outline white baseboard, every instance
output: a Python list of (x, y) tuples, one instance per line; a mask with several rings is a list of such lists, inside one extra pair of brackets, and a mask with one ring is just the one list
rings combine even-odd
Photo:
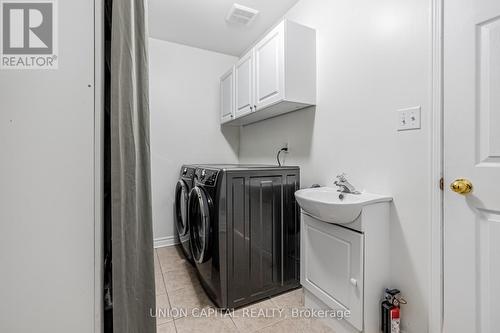
[(168, 236), (166, 237), (155, 238), (154, 241), (154, 248), (158, 248), (162, 247), (171, 246), (175, 245), (179, 243), (177, 237), (173, 236)]

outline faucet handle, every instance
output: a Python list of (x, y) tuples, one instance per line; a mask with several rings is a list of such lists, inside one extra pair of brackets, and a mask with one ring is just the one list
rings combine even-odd
[(342, 173), (336, 176), (336, 177), (339, 181), (343, 182), (347, 181), (347, 177), (346, 179), (347, 174), (346, 173)]

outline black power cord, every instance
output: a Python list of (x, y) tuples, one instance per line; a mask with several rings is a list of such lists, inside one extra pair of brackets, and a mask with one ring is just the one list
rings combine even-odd
[(276, 157), (278, 165), (279, 166), (281, 166), (280, 156), (281, 152), (288, 152), (288, 148), (284, 147), (285, 148), (281, 148), (278, 152)]

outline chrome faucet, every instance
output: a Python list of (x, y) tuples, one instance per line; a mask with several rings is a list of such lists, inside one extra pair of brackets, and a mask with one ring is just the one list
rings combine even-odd
[(333, 183), (338, 187), (339, 187), (338, 191), (342, 193), (351, 194), (360, 194), (360, 192), (356, 190), (354, 186), (347, 180), (346, 175), (345, 173), (336, 176), (337, 180)]

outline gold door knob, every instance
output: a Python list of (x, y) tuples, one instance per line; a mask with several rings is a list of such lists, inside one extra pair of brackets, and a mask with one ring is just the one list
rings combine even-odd
[(468, 193), (472, 192), (473, 188), (472, 184), (469, 180), (465, 179), (456, 179), (450, 186), (451, 190), (459, 194), (464, 195), (468, 194)]

